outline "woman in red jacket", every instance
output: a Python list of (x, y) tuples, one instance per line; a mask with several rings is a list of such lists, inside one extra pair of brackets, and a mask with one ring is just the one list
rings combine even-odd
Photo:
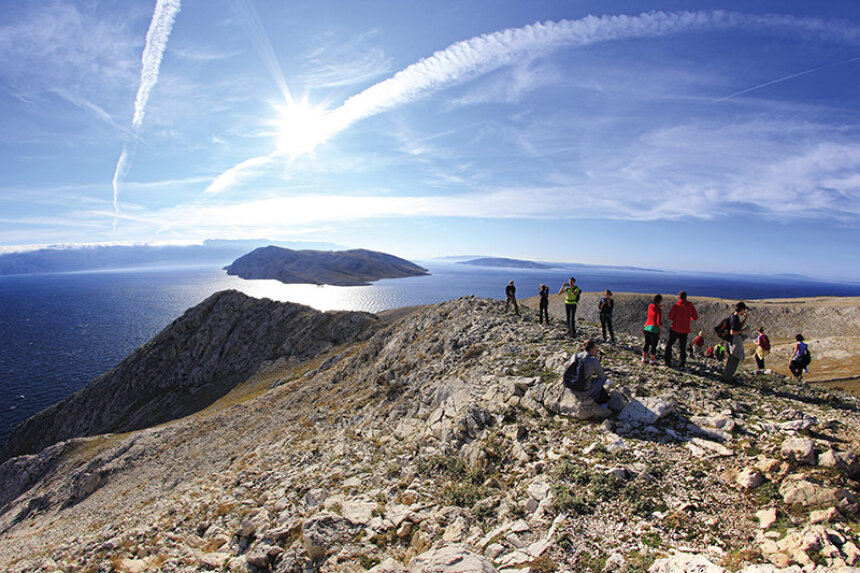
[(645, 337), (645, 343), (643, 347), (642, 363), (648, 363), (650, 354), (650, 364), (656, 364), (657, 347), (659, 342), (662, 325), (662, 296), (658, 294), (653, 297), (653, 302), (649, 305), (648, 310), (647, 319), (643, 329)]

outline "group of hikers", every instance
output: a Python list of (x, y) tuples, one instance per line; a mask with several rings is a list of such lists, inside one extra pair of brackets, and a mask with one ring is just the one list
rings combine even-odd
[[(673, 346), (678, 345), (678, 369), (686, 369), (688, 351), (700, 358), (713, 358), (719, 361), (726, 360), (720, 378), (730, 383), (745, 357), (744, 342), (749, 332), (749, 309), (743, 301), (736, 303), (731, 315), (714, 328), (719, 340), (704, 350), (705, 340), (701, 330), (688, 346), (692, 323), (700, 318), (693, 304), (687, 300), (687, 292), (681, 291), (668, 313), (669, 331), (662, 358), (666, 366), (672, 366)], [(606, 377), (600, 364), (596, 340), (586, 340), (565, 369), (564, 384), (575, 391), (585, 393), (601, 403), (607, 398), (604, 388)], [(663, 296), (657, 293), (649, 304), (643, 330), (645, 340), (642, 350), (641, 363), (657, 364), (658, 347), (663, 329)], [(558, 294), (564, 294), (566, 326), (570, 337), (576, 337), (576, 311), (582, 292), (574, 277), (570, 277), (568, 282), (562, 284)], [(809, 350), (802, 334), (796, 334), (796, 343), (789, 361), (789, 371), (800, 382), (811, 360)], [(607, 289), (599, 300), (598, 306), (603, 342), (607, 342), (607, 331), (611, 344), (616, 343), (612, 320), (614, 301), (611, 291)], [(754, 358), (759, 372), (765, 371), (765, 358), (770, 352), (770, 340), (761, 325), (756, 331)], [(549, 287), (542, 283), (539, 288), (539, 322), (549, 324)], [(514, 281), (510, 281), (506, 288), (505, 312), (512, 304), (517, 315), (519, 314)]]

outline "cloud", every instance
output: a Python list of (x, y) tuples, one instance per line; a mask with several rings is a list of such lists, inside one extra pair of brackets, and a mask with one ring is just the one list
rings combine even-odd
[(181, 4), (179, 0), (158, 0), (147, 32), (145, 46), (142, 54), (140, 84), (135, 100), (132, 124), (135, 129), (139, 129), (142, 123), (146, 106), (152, 90), (157, 82), (163, 56), (176, 16), (180, 10)]
[(239, 185), (256, 175), (258, 171), (275, 161), (274, 155), (251, 158), (220, 174), (205, 190), (205, 194), (216, 194)]
[[(390, 78), (376, 84), (345, 100), (341, 106), (328, 112), (318, 126), (317, 139), (322, 142), (347, 129), (357, 122), (426, 96), (435, 91), (502, 67), (525, 62), (559, 49), (578, 47), (602, 42), (663, 36), (676, 33), (729, 28), (767, 30), (782, 33), (786, 31), (812, 35), (831, 41), (857, 43), (860, 33), (854, 27), (786, 16), (757, 16), (717, 11), (713, 12), (654, 12), (631, 16), (622, 15), (597, 17), (589, 16), (580, 20), (538, 23), (519, 28), (512, 28), (458, 42), (403, 69)], [(240, 179), (241, 164), (229, 170), (232, 178)], [(229, 186), (219, 185), (218, 191), (225, 191)]]

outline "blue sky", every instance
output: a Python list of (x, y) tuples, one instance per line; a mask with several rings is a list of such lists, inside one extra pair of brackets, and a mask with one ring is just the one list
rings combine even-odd
[(0, 171), (0, 250), (60, 243), (195, 241), (222, 238), (323, 241), (384, 251), (412, 259), (464, 254), (692, 270), (788, 273), (860, 282), (860, 6), (853, 2), (696, 2), (686, 2), (454, 1), (364, 2), (245, 0), (118, 2), (48, 0), (0, 3)]

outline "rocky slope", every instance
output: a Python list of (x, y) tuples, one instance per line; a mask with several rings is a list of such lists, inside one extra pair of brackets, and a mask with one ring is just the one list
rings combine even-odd
[(427, 270), (406, 260), (388, 254), (362, 249), (339, 251), (294, 250), (271, 246), (259, 248), (237, 259), (230, 265), (224, 268), (228, 274), (247, 279), (273, 279), (285, 283), (327, 284), (341, 286), (358, 286), (386, 278), (398, 278), (428, 274)]
[[(724, 385), (709, 366), (693, 362), (687, 372), (637, 362), (637, 339), (623, 335), (618, 346), (603, 346), (603, 362), (613, 382), (610, 410), (578, 398), (560, 388), (559, 376), (574, 347), (559, 325), (539, 326), (529, 310), (520, 317), (500, 314), (500, 302), (466, 298), (394, 315), (367, 340), (333, 350), (310, 361), (274, 367), (253, 376), (212, 407), (169, 424), (128, 434), (81, 438), (57, 444), (35, 455), (13, 458), (0, 466), (0, 566), (11, 571), (373, 571), (377, 573), (481, 571), (845, 571), (860, 563), (857, 487), (860, 402), (856, 398), (791, 383), (783, 377), (742, 371), (738, 384)], [(244, 387), (268, 389), (241, 401), (236, 394)], [(594, 324), (583, 325), (586, 336), (596, 335)]]
[(2, 459), (17, 455), (35, 453), (52, 444), (70, 438), (110, 432), (123, 432), (144, 428), (181, 417), (203, 409), (268, 364), (277, 361), (295, 362), (307, 360), (346, 342), (352, 342), (371, 333), (380, 322), (371, 314), (338, 312), (322, 313), (302, 305), (254, 299), (236, 291), (223, 291), (192, 308), (112, 370), (95, 379), (77, 393), (28, 419), (14, 430), (7, 441)]

